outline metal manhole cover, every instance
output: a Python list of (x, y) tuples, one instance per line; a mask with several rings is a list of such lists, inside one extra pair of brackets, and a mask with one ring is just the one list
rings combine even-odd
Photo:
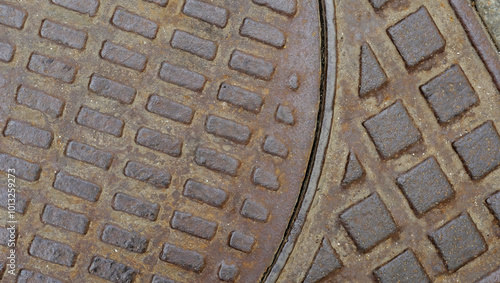
[[(318, 4), (314, 2), (278, 1), (167, 1), (29, 0), (0, 2), (0, 47), (2, 94), (0, 164), (2, 172), (14, 168), (18, 189), (18, 218), (17, 259), (20, 281), (43, 274), (62, 281), (93, 282), (108, 280), (119, 282), (150, 282), (154, 276), (182, 282), (207, 282), (219, 279), (254, 283), (261, 278), (276, 252), (296, 204), (311, 152), (319, 106), (320, 60), (320, 36)], [(2, 175), (2, 194), (6, 193), (7, 175)], [(3, 211), (1, 217), (5, 223), (7, 214)], [(6, 273), (5, 280), (15, 278)]]
[[(0, 3), (0, 129), (0, 168), (2, 172), (0, 231), (0, 278), (7, 282), (272, 282), (498, 282), (499, 252), (500, 117), (500, 59), (475, 13), (465, 0), (435, 1), (384, 0), (320, 1), (286, 0), (137, 0), (133, 1), (65, 0), (5, 0)], [(9, 206), (9, 189), (15, 181), (15, 206)], [(7, 258), (13, 249), (16, 260)]]

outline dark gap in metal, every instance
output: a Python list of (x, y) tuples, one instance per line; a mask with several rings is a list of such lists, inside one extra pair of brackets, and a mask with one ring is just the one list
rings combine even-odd
[(293, 212), (286, 229), (280, 245), (273, 258), (272, 262), (265, 271), (260, 281), (262, 283), (266, 280), (277, 261), (280, 255), (293, 227), (300, 209), (309, 184), (310, 178), (315, 162), (316, 153), (321, 132), (325, 105), (325, 95), (327, 83), (328, 42), (327, 39), (326, 16), (325, 12), (324, 1), (319, 0), (319, 19), (321, 31), (320, 41), (321, 39), (320, 47), (321, 65), (320, 67), (322, 71), (320, 85), (320, 101), (314, 140), (309, 160), (304, 179), (299, 195), (298, 200), (294, 208)]

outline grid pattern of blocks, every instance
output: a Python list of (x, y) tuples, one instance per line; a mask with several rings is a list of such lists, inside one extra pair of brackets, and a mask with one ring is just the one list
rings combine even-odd
[[(446, 42), (425, 5), (412, 12), (387, 29), (387, 34), (404, 62), (409, 74), (420, 71), (418, 67), (445, 50)], [(480, 102), (477, 94), (459, 63), (455, 63), (434, 77), (418, 87), (440, 126), (445, 127), (456, 122)], [(431, 210), (448, 202), (452, 203), (455, 192), (446, 174), (434, 156), (430, 156), (398, 176), (394, 180), (417, 217), (421, 218)], [(362, 123), (382, 160), (396, 159), (422, 140), (422, 135), (407, 110), (402, 99), (399, 99)], [(376, 192), (340, 213), (340, 222), (361, 252), (366, 253), (396, 232), (397, 228), (389, 212)], [(454, 272), (485, 252), (489, 247), (467, 212), (463, 213), (434, 231), (430, 231), (429, 237), (450, 272)], [(500, 137), (493, 121), (487, 121), (450, 142), (472, 180), (480, 180), (485, 178), (500, 166)], [(379, 282), (432, 282), (412, 249), (407, 249), (372, 272)], [(380, 61), (368, 43), (364, 42), (361, 47), (359, 62), (359, 95), (361, 99), (367, 99), (369, 94), (377, 91), (391, 81), (382, 66), (387, 62)], [(355, 180), (359, 180), (364, 174), (363, 167), (351, 149), (348, 156), (341, 185), (344, 189)], [(496, 192), (484, 201), (496, 220), (500, 222), (500, 193)], [(384, 8), (389, 1), (368, 0), (377, 13)], [(319, 277), (310, 282), (319, 282), (323, 277)], [(316, 264), (315, 258), (310, 268)], [(487, 278), (495, 277), (495, 273)], [(305, 281), (309, 280), (307, 273)]]

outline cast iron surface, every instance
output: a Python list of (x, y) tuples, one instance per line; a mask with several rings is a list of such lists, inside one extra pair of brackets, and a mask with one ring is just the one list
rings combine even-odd
[[(308, 164), (315, 134), (320, 98), (320, 32), (318, 3), (314, 1), (223, 1), (173, 0), (127, 1), (77, 0), (11, 1), (0, 1), (0, 55), (1, 109), (0, 170), (14, 168), (18, 190), (17, 278), (21, 281), (43, 275), (62, 281), (85, 282), (164, 282), (154, 276), (182, 282), (204, 282), (221, 281), (258, 282), (271, 263), (280, 244), (296, 204)], [(7, 213), (2, 209), (2, 237), (5, 232)], [(2, 174), (2, 194), (7, 188), (7, 174)], [(15, 276), (2, 272), (3, 279), (15, 281)], [(1, 246), (2, 254), (7, 255), (9, 248)]]
[(320, 175), (310, 174), (316, 185), (306, 190), (294, 227), (268, 278), (270, 282), (497, 282), (500, 265), (498, 202), (500, 177), (499, 94), (498, 75), (499, 55), (468, 1), (455, 0), (445, 1), (341, 1), (325, 2), (327, 36), (336, 38), (336, 57), (328, 56), (328, 64), (335, 64), (336, 72), (327, 67), (327, 92), (334, 84), (333, 120)]
[(319, 1), (297, 0), (112, 0), (71, 0), (17, 1), (0, 1), (0, 129), (0, 171), (16, 170), (17, 267), (14, 275), (8, 274), (7, 174), (2, 172), (0, 230), (0, 278), (7, 282), (358, 282), (498, 282), (500, 269), (500, 113), (499, 56), (471, 5), (466, 0), (351, 0)]

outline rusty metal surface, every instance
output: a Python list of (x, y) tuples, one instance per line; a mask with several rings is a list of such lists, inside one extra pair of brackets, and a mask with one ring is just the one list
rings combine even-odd
[(500, 62), (498, 50), (496, 50), (492, 44), (491, 39), (488, 37), (487, 32), (482, 25), (477, 14), (476, 14), (471, 6), (471, 4), (466, 1), (458, 0), (450, 0), (450, 4), (454, 7), (456, 13), (468, 35), (469, 38), (488, 69), (496, 85), (498, 90), (500, 90)]
[(500, 97), (495, 66), (499, 59), (492, 43), (465, 1), (449, 1), (365, 0), (345, 1), (324, 1), (328, 49), (325, 95), (333, 95), (331, 126), (318, 144), (328, 144), (310, 176), (310, 185), (304, 193), (292, 227), (269, 275), (268, 282), (497, 282), (500, 265), (500, 220), (499, 216), (500, 150)]
[(488, 31), (492, 39), (495, 43), (498, 50), (500, 50), (500, 1), (494, 0), (496, 1), (486, 0), (475, 0), (471, 2), (475, 7), (482, 20)]
[(298, 282), (497, 282), (500, 268), (500, 105), (498, 55), (470, 5), (464, 0), (337, 0), (333, 1), (265, 0), (134, 0), (48, 0), (43, 2), (0, 0), (0, 171), (16, 170), (17, 267), (14, 276), (8, 273), (8, 174), (1, 173), (0, 208), (0, 280), (8, 282)]
[[(271, 264), (281, 242), (299, 195), (313, 145), (320, 102), (320, 81), (321, 75), (319, 7), (316, 1), (149, 0), (145, 1), (6, 0), (0, 2), (0, 129), (0, 170), (16, 169), (18, 227), (16, 276), (8, 275), (4, 264), (1, 270), (4, 281), (54, 280), (58, 282), (171, 282), (216, 282), (220, 281), (257, 282)], [(7, 174), (1, 173), (2, 208), (6, 199)], [(1, 209), (1, 236), (5, 232), (7, 212)], [(1, 254), (6, 255), (9, 250), (2, 241)]]

